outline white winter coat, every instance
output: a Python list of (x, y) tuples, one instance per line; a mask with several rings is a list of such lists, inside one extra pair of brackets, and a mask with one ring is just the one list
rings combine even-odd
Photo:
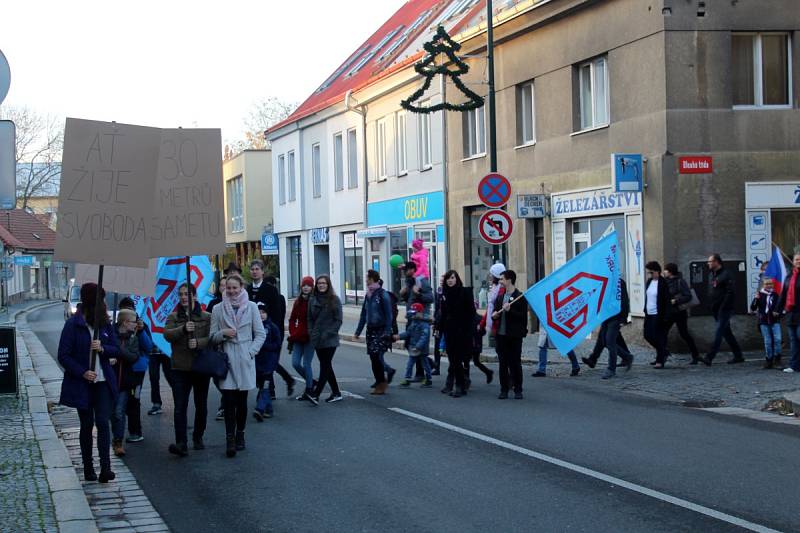
[(224, 390), (250, 390), (256, 388), (256, 374), (255, 357), (265, 340), (266, 336), (257, 306), (254, 302), (247, 302), (247, 310), (242, 317), (238, 328), (236, 337), (225, 339), (221, 330), (234, 327), (227, 323), (223, 315), (223, 304), (213, 307), (210, 333), (211, 342), (217, 344), (222, 342), (222, 348), (228, 355), (230, 368), (227, 377), (219, 383), (219, 389)]

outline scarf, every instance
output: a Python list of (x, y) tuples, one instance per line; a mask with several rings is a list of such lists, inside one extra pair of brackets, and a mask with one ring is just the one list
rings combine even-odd
[[(228, 297), (227, 293), (223, 295), (223, 299), (222, 303), (223, 307), (223, 317), (227, 325), (237, 331), (242, 319), (247, 310), (247, 306), (249, 302), (249, 295), (243, 288), (237, 297), (232, 299)], [(234, 311), (234, 307), (238, 308)]]
[(376, 282), (371, 282), (373, 283), (368, 283), (367, 288), (367, 293), (365, 297), (370, 298), (375, 291), (379, 288), (380, 288), (380, 284)]
[(796, 284), (799, 270), (797, 268), (793, 268), (791, 277), (788, 288), (786, 310), (791, 312), (795, 307), (796, 299)]

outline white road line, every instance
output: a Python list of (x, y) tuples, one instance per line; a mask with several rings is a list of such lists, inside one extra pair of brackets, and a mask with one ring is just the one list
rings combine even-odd
[(485, 435), (399, 408), (387, 408), (391, 411), (466, 436), (560, 467), (586, 476), (594, 478), (673, 505), (687, 509), (730, 524), (753, 531), (763, 533), (778, 533), (777, 530), (772, 529), (680, 498), (605, 474), (525, 448)]

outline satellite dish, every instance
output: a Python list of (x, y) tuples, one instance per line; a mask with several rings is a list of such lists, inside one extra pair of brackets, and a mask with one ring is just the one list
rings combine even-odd
[(10, 68), (8, 62), (5, 57), (1, 50), (0, 53), (0, 103), (2, 103), (8, 93), (10, 86)]

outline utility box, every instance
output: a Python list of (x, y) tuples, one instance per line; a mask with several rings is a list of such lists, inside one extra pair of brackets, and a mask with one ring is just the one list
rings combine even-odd
[[(710, 284), (711, 273), (705, 261), (690, 262), (688, 283), (695, 291), (701, 303), (690, 310), (691, 316), (708, 316), (712, 315), (711, 309)], [(742, 260), (724, 260), (725, 268), (733, 278), (735, 289), (734, 314), (747, 314), (749, 309), (746, 263)]]
[(0, 394), (13, 394), (18, 395), (19, 391), (18, 386), (18, 371), (15, 327), (0, 327)]

